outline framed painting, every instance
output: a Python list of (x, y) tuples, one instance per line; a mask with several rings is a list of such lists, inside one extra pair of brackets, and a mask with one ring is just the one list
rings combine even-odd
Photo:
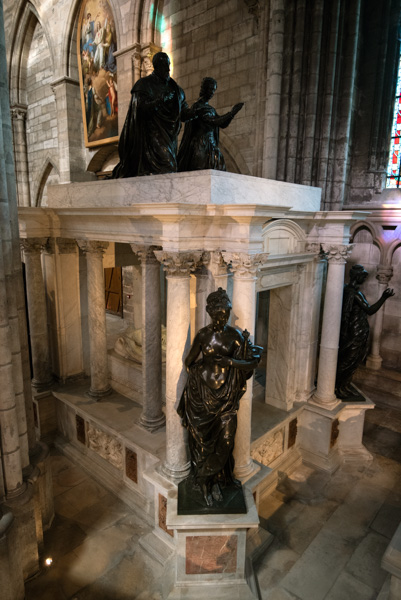
[(111, 8), (107, 0), (83, 0), (80, 11), (78, 22), (77, 47), (83, 121), (86, 147), (92, 147), (107, 144), (118, 141), (118, 99), (117, 66), (114, 53), (117, 49), (116, 31), (115, 24)]

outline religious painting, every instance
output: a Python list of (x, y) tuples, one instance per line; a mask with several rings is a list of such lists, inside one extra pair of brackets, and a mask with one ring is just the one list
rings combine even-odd
[(92, 147), (118, 141), (118, 119), (117, 66), (114, 54), (117, 49), (115, 23), (111, 8), (107, 0), (84, 0), (81, 7), (78, 24), (77, 46), (82, 108), (85, 137), (85, 146)]

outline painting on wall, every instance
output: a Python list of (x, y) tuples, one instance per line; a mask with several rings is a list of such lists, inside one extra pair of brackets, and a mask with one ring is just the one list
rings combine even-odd
[(115, 24), (111, 8), (107, 0), (83, 0), (78, 22), (77, 46), (82, 108), (85, 137), (85, 146), (92, 147), (118, 141), (118, 115), (117, 66), (114, 54), (117, 49), (116, 31)]

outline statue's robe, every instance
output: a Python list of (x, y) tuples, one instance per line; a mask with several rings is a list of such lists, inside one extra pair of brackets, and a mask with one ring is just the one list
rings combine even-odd
[[(177, 172), (177, 138), (181, 124), (181, 117), (185, 120), (188, 116), (189, 111), (182, 88), (173, 79), (163, 80), (154, 71), (152, 74), (137, 81), (131, 91), (132, 97), (123, 129), (121, 133), (118, 146), (120, 161), (113, 171), (113, 178), (130, 177), (153, 174)], [(164, 102), (160, 99), (167, 94), (171, 94), (172, 98)]]

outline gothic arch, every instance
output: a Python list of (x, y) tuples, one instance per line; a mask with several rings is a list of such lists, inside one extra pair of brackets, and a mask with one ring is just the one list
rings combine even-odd
[(48, 156), (45, 160), (44, 164), (41, 171), (41, 175), (39, 179), (39, 183), (35, 195), (35, 201), (34, 206), (38, 207), (41, 206), (42, 199), (44, 190), (49, 177), (53, 170), (59, 176), (59, 170), (50, 156)]
[[(26, 84), (25, 80), (26, 76), (28, 57), (34, 32), (38, 23), (40, 25), (44, 33), (48, 47), (51, 48), (51, 44), (48, 33), (39, 15), (39, 12), (31, 2), (22, 1), (20, 7), (19, 17), (16, 21), (14, 33), (12, 37), (13, 41), (11, 45), (10, 66), (9, 70), (10, 74), (10, 102), (11, 106), (17, 104), (26, 105)], [(54, 58), (51, 52), (50, 53), (53, 74), (54, 72)]]
[(106, 145), (101, 147), (92, 157), (87, 167), (87, 171), (95, 173), (100, 171), (105, 163), (112, 155), (118, 151), (118, 147), (115, 143), (110, 145)]
[(383, 261), (383, 265), (387, 266), (391, 266), (393, 261), (393, 256), (395, 252), (401, 245), (401, 239), (394, 239), (389, 245), (386, 249), (386, 250)]
[(233, 172), (245, 175), (252, 175), (247, 164), (240, 151), (237, 145), (228, 134), (227, 134), (222, 130), (220, 130), (219, 135), (219, 145), (226, 160), (228, 166), (230, 165), (236, 169), (231, 172)]
[(373, 224), (368, 222), (358, 222), (354, 224), (351, 228), (351, 235), (350, 242), (352, 243), (355, 237), (359, 232), (364, 230), (369, 232), (372, 238), (372, 244), (378, 248), (380, 253), (380, 258), (381, 262), (384, 260), (385, 250), (383, 243), (378, 236), (375, 228)]

